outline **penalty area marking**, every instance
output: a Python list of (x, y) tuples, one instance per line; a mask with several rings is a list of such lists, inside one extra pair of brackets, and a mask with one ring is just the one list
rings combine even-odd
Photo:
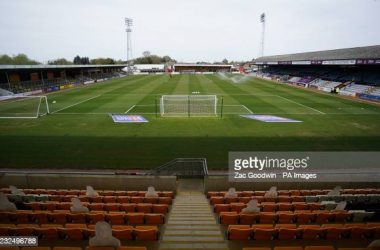
[(321, 114), (325, 114), (325, 113), (316, 109), (312, 108), (308, 106), (297, 102), (287, 98), (283, 97), (279, 95), (274, 95), (288, 101), (292, 102), (299, 105), (312, 110)]
[(61, 111), (72, 107), (83, 103), (99, 97), (102, 95), (97, 95), (97, 96), (90, 98), (80, 102), (74, 104), (63, 108), (50, 113), (50, 114), (54, 114)]
[(126, 114), (136, 106), (137, 105), (133, 105), (132, 107), (127, 110), (124, 114)]
[(252, 114), (254, 113), (244, 105), (241, 105)]

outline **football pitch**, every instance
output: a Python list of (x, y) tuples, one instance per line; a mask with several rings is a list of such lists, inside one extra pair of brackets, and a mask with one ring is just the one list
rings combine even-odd
[[(207, 158), (209, 169), (220, 170), (228, 170), (228, 152), (233, 151), (380, 151), (380, 106), (341, 98), (330, 94), (317, 93), (283, 84), (252, 78), (246, 78), (236, 83), (230, 80), (232, 76), (208, 75), (175, 75), (171, 78), (166, 75), (148, 75), (125, 77), (47, 95), (50, 109), (50, 114), (37, 119), (0, 119), (0, 166), (4, 168), (59, 168), (82, 169), (153, 169), (176, 158)], [(154, 100), (162, 95), (190, 95), (197, 91), (201, 95), (218, 95), (218, 116), (200, 118), (176, 117), (161, 117)], [(270, 123), (249, 119), (239, 115), (272, 115), (302, 121), (298, 123)], [(114, 123), (109, 114), (142, 115), (148, 123)], [(0, 113), (7, 108), (8, 103), (0, 103)], [(223, 118), (221, 116), (223, 98)]]

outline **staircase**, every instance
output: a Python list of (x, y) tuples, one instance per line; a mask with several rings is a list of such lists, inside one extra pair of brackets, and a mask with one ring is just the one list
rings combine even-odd
[(211, 207), (202, 191), (178, 191), (172, 207), (172, 209), (167, 222), (165, 231), (162, 236), (162, 240), (160, 243), (159, 250), (174, 249), (198, 249), (221, 250), (228, 250), (229, 248), (227, 242), (222, 234)]

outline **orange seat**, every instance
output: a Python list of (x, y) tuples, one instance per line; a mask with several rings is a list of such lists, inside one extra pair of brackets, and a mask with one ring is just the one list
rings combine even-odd
[(278, 215), (278, 223), (292, 223), (296, 221), (298, 216), (297, 214), (282, 214), (282, 213)]
[(127, 213), (125, 217), (127, 220), (129, 224), (144, 224), (144, 214), (142, 213)]
[(278, 234), (279, 230), (277, 229), (262, 229), (256, 228), (254, 231), (254, 240), (272, 240), (276, 238)]
[(48, 202), (46, 203), (42, 203), (41, 205), (41, 209), (49, 211), (53, 212), (52, 211), (56, 210), (56, 204), (52, 202)]
[(78, 196), (80, 191), (81, 190), (70, 190), (66, 192), (66, 195), (71, 195)]
[(230, 203), (231, 211), (231, 212), (235, 212), (240, 213), (247, 205), (243, 203)]
[(289, 190), (291, 196), (301, 196), (301, 191), (299, 190)]
[(230, 228), (228, 232), (228, 240), (250, 240), (252, 237), (255, 229), (249, 228)]
[(265, 197), (262, 195), (260, 196), (252, 196), (251, 199), (253, 200), (257, 200), (259, 204), (260, 203), (261, 203), (265, 201)]
[(120, 204), (120, 210), (125, 212), (127, 213), (132, 212), (136, 212), (136, 204)]
[(136, 191), (126, 191), (126, 195), (129, 196), (138, 196), (138, 192)]
[(133, 231), (133, 227), (129, 227), (131, 228), (119, 229), (112, 229), (112, 235), (120, 240), (132, 240), (133, 238), (133, 234), (132, 236)]
[(124, 216), (125, 215), (121, 213), (119, 214), (106, 214), (105, 217), (106, 221), (107, 221), (112, 224), (121, 224), (125, 223)]
[(214, 207), (214, 212), (217, 213), (225, 212), (229, 212), (231, 208), (230, 204), (215, 204)]
[(130, 202), (133, 203), (137, 204), (139, 203), (143, 203), (144, 201), (144, 197), (134, 196), (130, 198)]
[(276, 223), (275, 228), (280, 229), (286, 228), (287, 229), (297, 229), (297, 225), (295, 224), (277, 224)]
[(163, 214), (146, 214), (144, 215), (146, 223), (147, 224), (165, 224), (165, 219)]
[(48, 215), (48, 213), (44, 212), (46, 213), (32, 213), (28, 216), (30, 216), (30, 221), (31, 221), (39, 223), (44, 223), (49, 222)]
[(327, 229), (326, 239), (334, 239), (349, 238), (349, 237), (351, 230), (350, 228), (336, 228), (332, 227)]
[(120, 247), (116, 250), (147, 250), (147, 248), (145, 247), (129, 247), (123, 246), (125, 247)]
[(58, 232), (56, 228), (34, 228), (33, 230), (34, 234), (38, 236), (39, 238), (49, 240), (54, 240), (59, 239)]
[(20, 228), (8, 228), (9, 235), (14, 236), (34, 236), (33, 229), (33, 227), (22, 227)]
[(95, 203), (103, 203), (103, 197), (101, 196), (97, 196), (99, 197), (89, 197), (90, 201), (90, 202)]
[(277, 203), (278, 202), (278, 198), (276, 197), (266, 197), (265, 200), (265, 202), (273, 202)]
[(9, 214), (8, 212), (8, 217), (10, 221), (19, 223), (20, 222), (29, 222), (29, 213), (25, 212), (10, 212)]
[(120, 211), (120, 204), (118, 203), (106, 203), (108, 204), (104, 204), (104, 210), (109, 211)]
[(103, 214), (99, 214), (101, 213), (97, 214), (87, 213), (85, 214), (87, 222), (89, 223), (96, 224), (98, 222), (105, 221), (105, 215)]
[(267, 191), (254, 191), (254, 196), (263, 196), (261, 197), (265, 196), (266, 192)]
[(39, 227), (42, 228), (61, 228), (64, 227), (60, 224), (43, 224)]
[(254, 196), (254, 192), (252, 191), (243, 191), (242, 194), (243, 197), (249, 197)]
[(259, 215), (257, 212), (256, 214), (252, 213), (241, 213), (239, 216), (239, 223), (242, 224), (249, 224), (249, 225), (257, 223), (259, 220)]
[(278, 203), (278, 211), (293, 211), (294, 209), (294, 205), (290, 203)]
[(39, 202), (32, 202), (28, 203), (24, 203), (25, 207), (26, 207), (31, 210), (41, 210), (41, 203)]
[[(10, 236), (8, 231), (8, 227), (6, 227), (0, 226), (0, 236)], [(12, 225), (13, 226), (15, 227), (16, 226)]]
[(117, 198), (116, 198), (118, 203), (130, 203), (130, 197), (128, 196), (117, 196)]
[(51, 213), (53, 214), (48, 214), (48, 217), (51, 222), (63, 224), (67, 223), (67, 214), (63, 213)]
[(334, 221), (335, 217), (335, 214), (333, 213), (319, 213), (318, 212), (317, 217), (315, 221), (318, 223), (326, 223)]
[(138, 192), (137, 196), (141, 197), (145, 197), (145, 196), (147, 192), (148, 191), (138, 191)]
[(83, 239), (83, 235), (82, 230), (81, 228), (59, 228), (57, 229), (59, 234), (63, 238), (69, 240), (81, 240)]
[(162, 191), (161, 193), (161, 197), (169, 197), (173, 199), (174, 197), (174, 193), (171, 191)]
[(82, 250), (82, 248), (80, 247), (54, 247), (53, 250)]
[(219, 192), (217, 191), (209, 191), (207, 194), (207, 199), (209, 199), (214, 196), (219, 196)]
[(1, 250), (20, 250), (19, 247), (12, 247), (8, 246), (10, 247), (3, 246), (2, 245)]
[(263, 204), (263, 206), (262, 211), (265, 212), (276, 212), (278, 208), (278, 205), (276, 204)]
[(238, 220), (239, 216), (238, 214), (222, 213), (220, 215), (220, 223), (223, 224), (236, 224)]
[(316, 210), (321, 210), (325, 208), (325, 205), (320, 203), (311, 203), (308, 205), (310, 205), (309, 209), (313, 211)]
[(115, 250), (115, 249), (114, 247), (106, 246), (88, 246), (87, 245), (86, 250)]
[(210, 203), (211, 205), (222, 204), (224, 204), (224, 197), (216, 196), (212, 197), (211, 196)]
[(157, 204), (158, 200), (158, 198), (156, 197), (145, 197), (144, 199), (144, 203)]
[(74, 195), (65, 195), (67, 196), (62, 196), (62, 202), (71, 202), (71, 200), (73, 197), (77, 197)]
[(303, 250), (303, 247), (276, 247), (272, 250)]
[(74, 214), (67, 214), (68, 221), (72, 222), (73, 223), (86, 223), (86, 217), (84, 213), (78, 213)]
[(140, 213), (151, 213), (152, 211), (152, 204), (146, 203), (140, 203), (136, 205), (136, 211)]
[(296, 196), (292, 195), (291, 198), (293, 203), (296, 202), (304, 202), (305, 201), (305, 197), (303, 196)]
[(233, 197), (226, 197), (228, 198), (224, 198), (224, 202), (225, 204), (236, 203), (238, 202), (238, 198), (236, 197), (237, 198)]
[(21, 247), (21, 250), (51, 250), (51, 248), (49, 247)]
[(172, 198), (168, 197), (159, 197), (158, 200), (158, 204), (163, 204), (172, 205)]
[(314, 222), (317, 216), (317, 214), (313, 213), (301, 213), (297, 214), (297, 223), (301, 224), (304, 223), (309, 223)]
[(250, 247), (246, 248), (243, 248), (243, 250), (271, 250), (271, 248), (269, 247)]
[(281, 203), (285, 202), (289, 203), (292, 202), (292, 198), (290, 196), (286, 196), (280, 195), (276, 198), (278, 198), (278, 202), (283, 202)]
[(115, 191), (111, 190), (104, 190), (102, 195), (105, 196), (114, 196)]
[(339, 248), (336, 250), (367, 250), (371, 248), (369, 248)]
[(306, 250), (334, 250), (334, 247), (332, 246), (307, 246), (303, 249)]
[(82, 229), (82, 231), (84, 239), (89, 239), (93, 237), (95, 237), (95, 229), (93, 228), (90, 229), (90, 227), (86, 229)]
[(87, 224), (73, 224), (69, 223), (65, 225), (65, 228), (76, 228), (85, 229), (87, 228)]
[(238, 203), (242, 203), (247, 204), (251, 199), (251, 197), (238, 197)]
[(272, 229), (274, 228), (273, 224), (255, 224), (251, 226), (253, 227), (251, 228), (257, 229), (255, 228), (266, 229)]
[(271, 224), (275, 223), (277, 219), (277, 215), (276, 214), (272, 214), (260, 213), (260, 220), (259, 218), (260, 223), (267, 223)]
[(104, 196), (103, 198), (103, 202), (106, 203), (116, 203), (116, 196)]
[(133, 229), (133, 233), (135, 237), (136, 240), (149, 241), (154, 241), (158, 240), (158, 231), (157, 227), (149, 227), (145, 226), (143, 227), (135, 227), (137, 228)]
[(309, 210), (310, 206), (308, 203), (293, 203), (294, 207), (294, 210)]
[(114, 192), (114, 196), (125, 196), (126, 195), (126, 191), (123, 191), (119, 190)]
[(300, 239), (301, 238), (303, 231), (302, 229), (294, 229), (284, 228), (280, 228), (279, 231), (278, 238), (279, 240), (283, 240)]
[(66, 202), (62, 202), (60, 203), (56, 203), (56, 209), (59, 210), (70, 210), (71, 204), (71, 203)]
[(324, 238), (327, 232), (327, 229), (325, 228), (315, 228), (309, 227), (307, 228), (303, 228), (303, 233), (302, 238), (305, 239), (319, 239)]
[(350, 238), (355, 239), (373, 238), (374, 235), (376, 231), (377, 230), (373, 228), (355, 227), (353, 228), (351, 228)]
[(102, 211), (104, 206), (103, 203), (90, 203), (92, 204), (88, 204), (87, 206), (90, 211), (95, 210)]
[(169, 212), (169, 208), (168, 205), (164, 204), (154, 204), (153, 203), (152, 208), (153, 213), (163, 213), (161, 214), (167, 213)]
[(347, 213), (337, 212), (339, 213), (335, 213), (335, 220), (333, 221), (338, 222), (345, 222), (352, 221), (353, 217), (354, 217), (354, 213)]

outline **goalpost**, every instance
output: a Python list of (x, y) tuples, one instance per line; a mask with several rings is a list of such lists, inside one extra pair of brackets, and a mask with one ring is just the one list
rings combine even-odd
[(160, 99), (160, 110), (161, 116), (166, 117), (204, 117), (217, 116), (217, 95), (163, 95)]
[(18, 97), (13, 97), (0, 102), (0, 119), (28, 118), (37, 118), (49, 114), (49, 109), (48, 100), (46, 96), (22, 96)]

